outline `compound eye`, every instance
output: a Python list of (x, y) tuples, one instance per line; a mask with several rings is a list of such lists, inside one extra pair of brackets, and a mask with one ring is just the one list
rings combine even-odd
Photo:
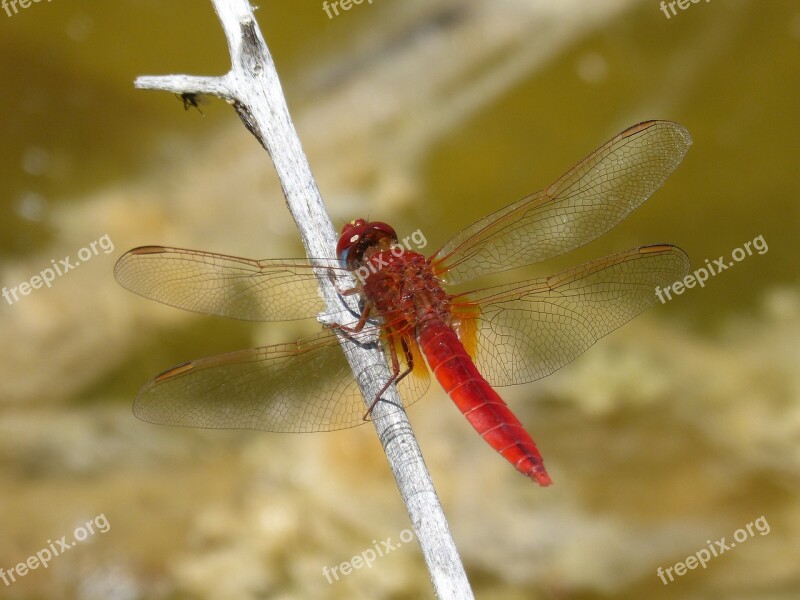
[(349, 252), (361, 241), (364, 235), (366, 227), (366, 222), (362, 219), (358, 219), (344, 226), (343, 230), (337, 245), (336, 253), (339, 260), (346, 264), (348, 259)]
[(389, 225), (385, 223), (381, 222), (370, 222), (369, 225), (370, 229), (384, 234), (394, 240), (396, 240), (397, 236), (395, 230)]

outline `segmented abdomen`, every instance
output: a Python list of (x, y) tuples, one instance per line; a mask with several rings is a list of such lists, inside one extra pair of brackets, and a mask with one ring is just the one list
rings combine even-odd
[(551, 485), (551, 480), (545, 469), (541, 456), (533, 440), (501, 398), (482, 376), (477, 369), (453, 330), (440, 320), (431, 320), (421, 325), (417, 332), (418, 342), (437, 380), (472, 425), (488, 444), (494, 448), (519, 471), (544, 486)]

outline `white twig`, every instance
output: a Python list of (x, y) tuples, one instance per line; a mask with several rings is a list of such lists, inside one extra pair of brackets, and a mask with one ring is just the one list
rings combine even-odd
[[(232, 103), (246, 126), (270, 154), (280, 179), (288, 207), (300, 231), (308, 257), (333, 257), (337, 238), (290, 117), (275, 67), (247, 0), (212, 0), (226, 36), (232, 60), (232, 69), (222, 77), (194, 77), (185, 75), (141, 77), (136, 80), (137, 88), (165, 90), (181, 94), (204, 94), (220, 96)], [(378, 403), (373, 412), (373, 422), (405, 503), (426, 562), (437, 597), (441, 599), (471, 600), (473, 595), (438, 499), (405, 412), (395, 409), (403, 404), (392, 385), (382, 397), (388, 401)], [(383, 353), (352, 343), (341, 337), (340, 343), (368, 405), (391, 375)], [(333, 313), (341, 305), (335, 284), (320, 273), (319, 285), (328, 309)]]

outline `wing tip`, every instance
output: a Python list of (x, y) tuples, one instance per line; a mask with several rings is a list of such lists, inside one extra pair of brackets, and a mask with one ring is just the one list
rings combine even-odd
[(137, 247), (126, 252), (118, 259), (115, 265), (114, 270), (115, 275), (119, 275), (128, 262), (131, 257), (155, 254), (160, 254), (168, 251), (168, 248), (161, 246), (150, 245), (148, 246), (143, 246)]
[(689, 261), (688, 254), (681, 248), (675, 245), (668, 243), (660, 243), (640, 247), (638, 250), (640, 254), (671, 254), (685, 259), (688, 264)]
[(689, 273), (691, 265), (691, 261), (687, 253), (679, 247), (668, 243), (662, 243), (645, 246), (638, 248), (638, 253), (641, 255), (651, 254), (656, 255), (670, 255), (681, 261), (682, 268), (680, 270), (681, 278)]
[(675, 143), (684, 147), (684, 155), (693, 142), (693, 139), (687, 128), (679, 123), (668, 120), (648, 120), (639, 123), (628, 128), (620, 134), (620, 138), (628, 138), (655, 127), (669, 130), (672, 134), (678, 138)]
[(667, 253), (677, 251), (680, 253), (685, 254), (683, 250), (676, 246), (672, 244), (666, 243), (661, 243), (657, 244), (653, 244), (640, 247), (638, 249), (639, 254), (660, 253)]
[(160, 383), (178, 376), (191, 370), (194, 369), (195, 365), (193, 361), (188, 361), (165, 371), (156, 376), (153, 380), (154, 383)]
[(622, 132), (621, 137), (626, 138), (634, 135), (642, 131), (649, 129), (661, 121), (655, 120), (648, 120), (636, 124), (628, 128)]
[(163, 253), (168, 250), (165, 246), (151, 245), (146, 246), (140, 246), (128, 251), (125, 255), (135, 255), (150, 254)]

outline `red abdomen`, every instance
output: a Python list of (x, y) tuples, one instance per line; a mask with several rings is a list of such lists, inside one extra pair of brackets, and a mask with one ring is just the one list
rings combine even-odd
[(441, 321), (433, 320), (419, 326), (417, 334), (418, 341), (437, 380), (468, 420), (489, 445), (494, 448), (519, 471), (544, 486), (552, 484), (535, 443), (501, 398), (480, 374), (453, 330)]

